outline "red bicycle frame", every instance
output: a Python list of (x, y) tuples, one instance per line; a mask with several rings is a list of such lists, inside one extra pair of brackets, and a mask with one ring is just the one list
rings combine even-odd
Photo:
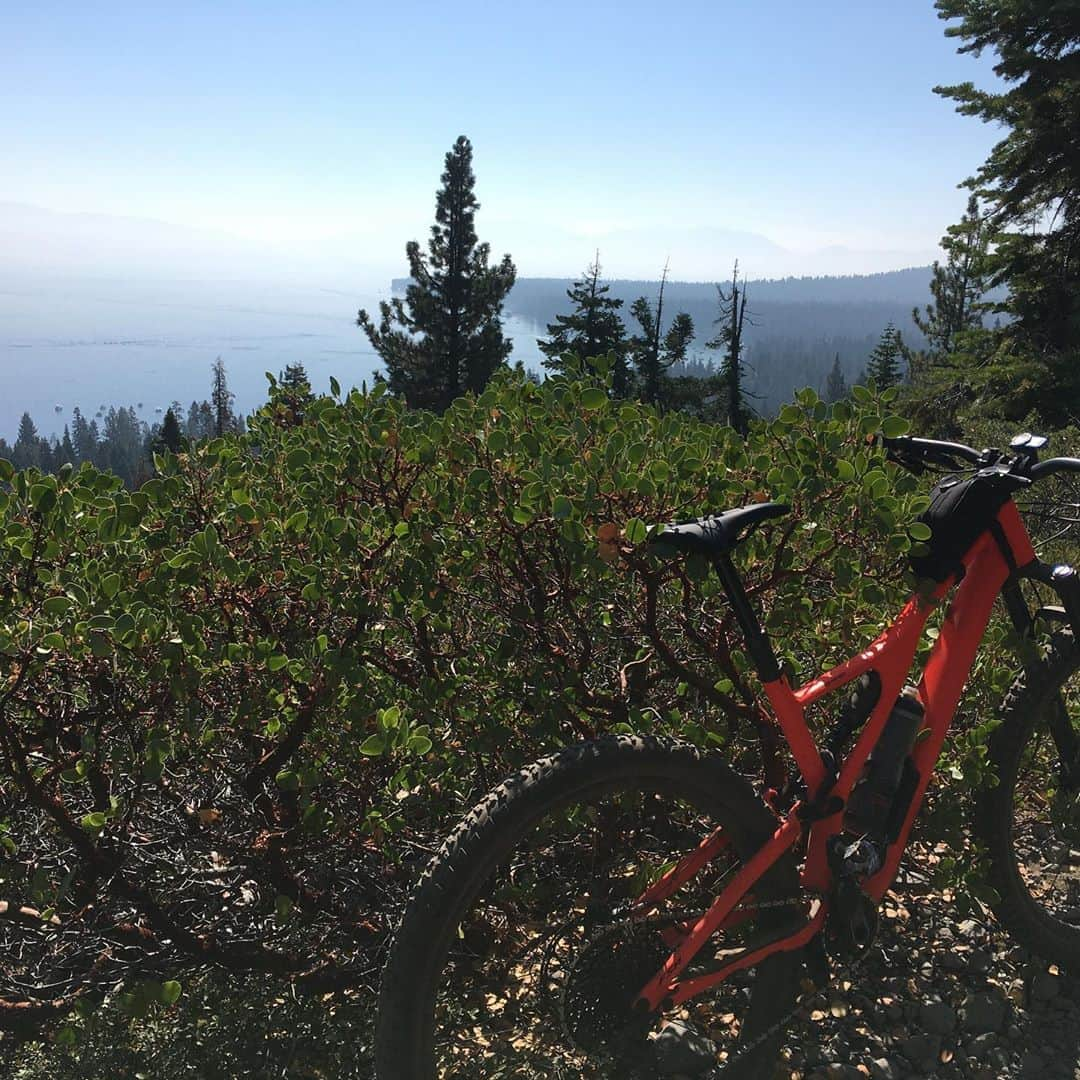
[[(638, 995), (653, 1011), (679, 1003), (718, 985), (736, 971), (751, 967), (775, 952), (799, 949), (824, 928), (832, 874), (828, 860), (828, 841), (842, 830), (842, 810), (907, 680), (930, 613), (957, 582), (951, 577), (927, 595), (913, 595), (893, 623), (862, 653), (793, 691), (783, 676), (764, 682), (765, 694), (792, 753), (809, 798), (794, 805), (768, 840), (739, 870), (696, 923), (687, 927), (663, 966)], [(897, 840), (886, 849), (883, 866), (863, 884), (865, 893), (878, 902), (891, 884), (989, 620), (993, 604), (1017, 566), (1025, 567), (1037, 558), (1015, 503), (1008, 501), (997, 514), (1000, 532), (985, 531), (963, 559), (964, 572), (922, 673), (917, 693), (925, 712), (923, 726), (911, 756), (919, 779)], [(801, 884), (809, 900), (820, 900), (807, 923), (789, 935), (735, 958), (717, 970), (680, 982), (679, 977), (708, 939), (739, 916), (736, 909), (764, 873), (802, 838), (807, 846)], [(873, 668), (881, 679), (881, 694), (855, 744), (832, 779), (806, 721), (805, 709)], [(718, 829), (638, 898), (638, 910), (648, 912), (682, 886), (726, 847), (726, 836)], [(807, 803), (828, 808), (828, 816), (805, 814)]]

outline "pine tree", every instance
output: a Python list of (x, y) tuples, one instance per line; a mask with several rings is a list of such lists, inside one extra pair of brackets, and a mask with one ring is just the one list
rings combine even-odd
[(120, 408), (110, 407), (106, 414), (104, 424), (102, 466), (117, 474), (129, 488), (134, 487), (142, 469), (144, 461), (146, 439), (142, 424), (133, 408)]
[(39, 437), (38, 466), (42, 472), (49, 473), (54, 472), (60, 467), (57, 458), (58, 444), (55, 438)]
[(639, 382), (639, 397), (648, 404), (660, 404), (664, 401), (666, 386), (666, 374), (670, 368), (686, 359), (687, 352), (694, 336), (694, 326), (691, 317), (683, 312), (678, 313), (665, 332), (663, 328), (664, 293), (669, 269), (665, 264), (660, 284), (655, 309), (646, 297), (640, 297), (633, 302), (630, 309), (641, 331), (630, 339), (630, 351)]
[(95, 465), (99, 465), (102, 451), (100, 430), (96, 418), (89, 422), (86, 433), (86, 444), (89, 455), (88, 459)]
[(608, 296), (610, 286), (600, 284), (599, 251), (582, 277), (565, 293), (574, 306), (570, 314), (556, 316), (555, 321), (547, 326), (548, 340), (539, 339), (537, 344), (546, 357), (544, 367), (557, 373), (565, 370), (564, 358), (572, 354), (579, 359), (589, 359), (615, 352), (615, 365), (612, 375), (612, 392), (617, 397), (625, 397), (628, 391), (629, 375), (626, 357), (626, 334), (619, 312), (624, 300)]
[(990, 287), (989, 248), (994, 236), (974, 194), (960, 223), (950, 227), (941, 242), (947, 261), (933, 263), (930, 287), (933, 302), (913, 312), (913, 321), (927, 339), (927, 348), (908, 353), (910, 386), (905, 396), (905, 412), (923, 432), (936, 437), (957, 438), (962, 434), (959, 411), (987, 393), (1001, 373), (993, 360), (998, 334), (984, 325), (985, 314), (994, 307), (985, 298)]
[(891, 321), (883, 332), (868, 361), (865, 372), (866, 379), (873, 379), (879, 391), (898, 384), (903, 380), (902, 366), (904, 359), (904, 347), (900, 333)]
[(16, 441), (13, 448), (13, 461), (17, 468), (22, 469), (33, 467), (42, 468), (42, 456), (41, 441), (38, 436), (36, 428), (29, 413), (25, 411), (21, 417)]
[(75, 407), (72, 415), (71, 434), (76, 464), (86, 461), (93, 462), (96, 458), (96, 440), (91, 431), (90, 425), (83, 416), (79, 408)]
[(478, 242), (473, 219), (480, 205), (475, 196), (471, 143), (462, 135), (446, 157), (426, 258), (415, 240), (406, 246), (411, 278), (404, 297), (381, 303), (378, 326), (366, 310), (360, 310), (357, 319), (386, 368), (386, 377), (392, 392), (402, 395), (409, 406), (443, 410), (463, 392), (480, 392), (497, 369), (505, 363), (513, 345), (503, 333), (500, 317), (503, 303), (513, 284), (517, 272), (508, 254), (498, 266), (489, 267), (490, 246)]
[(157, 452), (166, 449), (174, 454), (179, 452), (183, 447), (183, 438), (178, 419), (171, 406), (165, 413), (158, 438)]
[(848, 396), (849, 388), (841, 366), (839, 353), (837, 353), (827, 378), (824, 394), (824, 400), (829, 403), (834, 403), (842, 400)]
[(315, 399), (306, 370), (301, 362), (288, 365), (279, 375), (275, 396), (280, 415), (284, 421), (291, 425), (300, 424), (308, 407)]
[(744, 344), (743, 337), (747, 316), (747, 291), (745, 283), (740, 284), (737, 260), (733, 270), (732, 284), (728, 293), (718, 284), (717, 289), (720, 314), (713, 324), (719, 327), (717, 335), (705, 344), (707, 348), (723, 350), (721, 376), (725, 389), (728, 424), (744, 438), (748, 435), (751, 410), (744, 387), (745, 367), (743, 363)]
[(985, 216), (981, 213), (976, 195), (969, 197), (966, 213), (958, 224), (949, 228), (941, 243), (946, 256), (945, 264), (934, 261), (930, 289), (934, 301), (920, 312), (917, 307), (913, 312), (913, 321), (927, 339), (929, 359), (938, 360), (956, 351), (962, 334), (982, 327), (983, 314), (988, 310), (984, 298), (989, 288), (988, 247), (991, 240), (991, 231)]
[(289, 394), (308, 403), (314, 399), (309, 378), (304, 365), (300, 362), (286, 365), (284, 371), (279, 373), (278, 385)]
[(1004, 87), (993, 93), (968, 82), (935, 90), (956, 102), (958, 111), (1006, 130), (970, 184), (988, 209), (995, 236), (990, 262), (993, 283), (1008, 285), (1008, 296), (997, 308), (1008, 317), (998, 332), (993, 392), (1006, 408), (1021, 416), (1034, 406), (1052, 423), (1060, 425), (1080, 413), (1080, 79), (1077, 72), (1080, 26), (1075, 0), (936, 0), (940, 18), (960, 20), (945, 31), (963, 42), (958, 51), (978, 55), (991, 48), (998, 55), (994, 70)]
[(75, 450), (70, 433), (69, 426), (65, 424), (62, 438), (59, 445), (58, 465), (71, 464), (73, 465), (77, 463), (77, 459)]
[(235, 396), (228, 388), (225, 366), (219, 355), (212, 367), (212, 381), (211, 400), (213, 411), (213, 432), (215, 437), (220, 437), (225, 434), (236, 429), (236, 422), (231, 405)]

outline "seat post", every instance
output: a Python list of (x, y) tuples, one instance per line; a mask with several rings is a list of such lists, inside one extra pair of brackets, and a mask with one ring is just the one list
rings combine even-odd
[(781, 670), (769, 639), (750, 605), (742, 580), (734, 566), (728, 552), (719, 552), (714, 555), (713, 565), (720, 578), (746, 642), (749, 653), (762, 683), (771, 682), (780, 676)]

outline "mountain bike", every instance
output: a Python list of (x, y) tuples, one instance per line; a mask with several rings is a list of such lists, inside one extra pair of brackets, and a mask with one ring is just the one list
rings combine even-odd
[[(706, 1038), (709, 1076), (768, 1078), (776, 1065), (785, 1027), (809, 992), (828, 983), (831, 968), (856, 962), (874, 942), (879, 902), (889, 890), (999, 594), (1021, 644), (1021, 667), (987, 749), (999, 782), (977, 795), (974, 838), (985, 847), (996, 916), (1014, 939), (1055, 963), (1080, 965), (1080, 753), (1073, 719), (1080, 713), (1079, 578), (1074, 568), (1039, 561), (1013, 496), (1055, 473), (1080, 471), (1080, 458), (1038, 459), (1046, 439), (1024, 433), (1003, 451), (910, 437), (879, 438), (891, 460), (915, 471), (944, 471), (923, 517), (933, 535), (912, 563), (921, 584), (885, 632), (849, 661), (793, 689), (751, 605), (731, 554), (750, 531), (790, 511), (778, 503), (756, 504), (665, 528), (652, 539), (660, 553), (705, 555), (718, 574), (794, 767), (782, 785), (760, 794), (715, 753), (661, 737), (611, 736), (576, 745), (538, 760), (498, 786), (464, 818), (435, 855), (412, 895), (383, 971), (376, 1042), (378, 1080), (427, 1080), (437, 1077), (650, 1077), (665, 1025)], [(951, 598), (916, 686), (905, 686), (931, 613)], [(820, 745), (807, 722), (807, 710), (833, 695), (837, 704)], [(1042, 584), (1061, 601), (1032, 610), (1021, 588), (1026, 579)]]

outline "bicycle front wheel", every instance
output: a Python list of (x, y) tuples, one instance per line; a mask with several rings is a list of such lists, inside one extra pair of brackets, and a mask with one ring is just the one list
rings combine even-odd
[(993, 908), (998, 919), (1017, 941), (1047, 960), (1080, 969), (1080, 786), (1075, 779), (1077, 762), (1065, 762), (1053, 734), (1052, 717), (1056, 712), (1070, 729), (1080, 728), (1080, 656), (1070, 631), (1056, 632), (1044, 662), (1033, 674), (1018, 677), (1002, 706), (1002, 723), (990, 738), (989, 759), (996, 769), (998, 785), (982, 793), (977, 805), (976, 830), (990, 854), (990, 881), (999, 896)]
[[(611, 737), (573, 747), (531, 765), (496, 789), (463, 820), (433, 860), (412, 896), (382, 978), (376, 1044), (378, 1080), (430, 1080), (434, 1077), (557, 1077), (626, 1078), (655, 1076), (657, 1017), (635, 1015), (632, 1002), (694, 919), (775, 827), (775, 819), (746, 783), (720, 761), (689, 746), (655, 738)], [(690, 1000), (678, 1013), (696, 1035), (711, 1041), (712, 1075), (770, 1077), (781, 1037), (778, 1022), (791, 1009), (798, 987), (799, 956), (783, 952), (724, 982), (713, 998)], [(701, 971), (806, 919), (797, 896), (796, 864), (786, 857), (764, 876), (729, 927), (709, 941), (693, 964)], [(648, 919), (629, 917), (626, 907), (678, 860), (712, 834), (724, 837), (722, 852)]]

